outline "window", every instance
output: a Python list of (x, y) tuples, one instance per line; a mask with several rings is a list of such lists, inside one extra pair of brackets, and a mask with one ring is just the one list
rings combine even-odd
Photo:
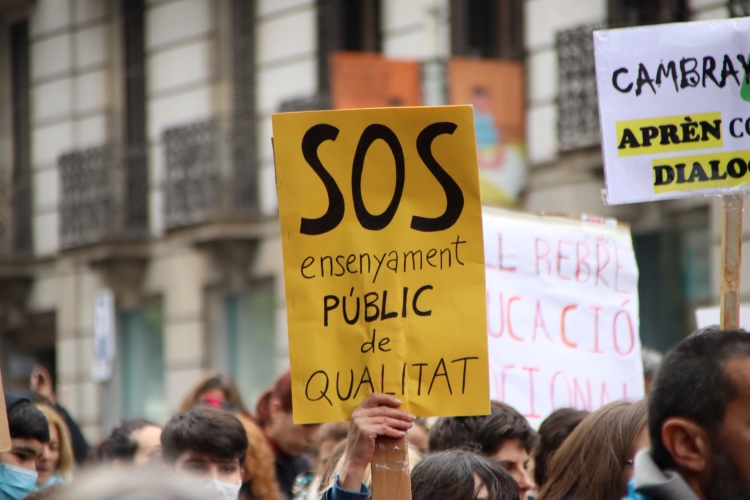
[(750, 0), (728, 0), (728, 6), (730, 17), (743, 17), (750, 16)]
[(255, 157), (255, 57), (254, 31), (255, 19), (254, 14), (255, 2), (250, 0), (232, 0), (232, 55), (233, 113), (232, 135), (233, 175), (231, 185), (233, 206), (241, 211), (253, 213), (258, 207), (257, 171)]
[(25, 20), (14, 24), (10, 27), (11, 61), (12, 123), (13, 159), (12, 182), (12, 222), (11, 226), (12, 238), (11, 253), (17, 255), (28, 255), (32, 253), (32, 231), (31, 227), (32, 209), (30, 144), (31, 129), (30, 118), (29, 22)]
[(319, 86), (320, 92), (328, 92), (330, 87), (329, 77), (328, 56), (335, 51), (356, 51), (379, 52), (381, 48), (381, 0), (318, 0), (318, 58)]
[(592, 31), (599, 29), (682, 21), (687, 20), (688, 12), (685, 0), (609, 0), (608, 22), (577, 27), (573, 29), (558, 32), (556, 36), (556, 46), (558, 54), (559, 87), (558, 98), (558, 131), (559, 147), (563, 151), (600, 145), (600, 135)]
[(121, 407), (124, 418), (146, 418), (157, 423), (165, 421), (168, 417), (164, 386), (163, 331), (163, 313), (161, 305), (150, 305), (137, 309), (120, 313), (118, 320), (118, 359), (120, 363), (121, 397)]
[(122, 0), (123, 23), (125, 115), (124, 133), (125, 157), (125, 184), (124, 231), (141, 231), (148, 228), (148, 176), (146, 156), (146, 98), (145, 75), (145, 44), (144, 40), (145, 12), (144, 0)]
[(688, 9), (685, 0), (609, 0), (609, 16), (608, 23), (610, 27), (616, 27), (637, 26), (684, 21), (688, 20)]
[(248, 408), (254, 408), (258, 398), (265, 389), (273, 384), (276, 376), (275, 357), (275, 298), (272, 280), (254, 283), (246, 292), (228, 297), (225, 304), (227, 324), (227, 355), (229, 371), (235, 379), (242, 393), (243, 399)]
[(523, 19), (523, 0), (451, 0), (452, 54), (488, 58), (514, 59), (521, 60), (524, 54)]
[(694, 314), (695, 308), (711, 304), (710, 260), (711, 242), (707, 209), (681, 213), (660, 230), (644, 233), (634, 233), (633, 240), (634, 249), (639, 268), (640, 333), (644, 344), (664, 352), (695, 328)]

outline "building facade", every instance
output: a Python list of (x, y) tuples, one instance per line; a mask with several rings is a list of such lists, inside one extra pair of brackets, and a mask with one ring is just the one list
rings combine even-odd
[[(249, 404), (288, 364), (285, 302), (271, 138), (271, 115), (281, 110), (324, 109), (330, 105), (329, 55), (336, 50), (377, 51), (388, 57), (421, 60), (423, 104), (447, 103), (445, 61), (452, 55), (518, 60), (525, 64), (527, 148), (531, 166), (522, 206), (532, 211), (602, 214), (631, 222), (641, 270), (642, 335), (646, 344), (665, 348), (691, 326), (692, 307), (717, 301), (721, 205), (711, 198), (615, 207), (602, 205), (603, 181), (590, 33), (595, 28), (750, 15), (750, 2), (710, 0), (357, 0), (0, 0), (0, 366), (7, 389), (24, 390), (35, 362), (53, 369), (60, 399), (94, 441), (122, 417), (167, 418), (196, 379), (215, 369), (235, 375)], [(116, 352), (109, 377), (93, 377), (95, 298), (104, 290), (115, 296)], [(750, 291), (750, 265), (745, 265), (742, 290)]]

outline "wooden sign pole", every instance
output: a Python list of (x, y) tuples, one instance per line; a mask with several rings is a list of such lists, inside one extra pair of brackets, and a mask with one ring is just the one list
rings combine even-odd
[(377, 438), (375, 450), (371, 464), (372, 478), (372, 500), (412, 500), (408, 451), (408, 443), (405, 437), (397, 439), (381, 436)]
[(722, 259), (721, 263), (722, 269), (721, 295), (720, 304), (721, 313), (720, 326), (722, 330), (734, 330), (739, 329), (740, 283), (741, 254), (742, 246), (742, 222), (744, 199), (744, 194), (723, 197), (722, 236), (721, 243)]

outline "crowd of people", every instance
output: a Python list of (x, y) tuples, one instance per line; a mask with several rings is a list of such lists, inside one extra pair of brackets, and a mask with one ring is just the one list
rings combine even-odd
[(48, 374), (41, 368), (31, 378), (38, 402), (5, 393), (12, 449), (0, 454), (0, 499), (120, 499), (366, 500), (371, 497), (373, 456), (378, 437), (406, 438), (413, 500), (750, 500), (750, 334), (713, 328), (696, 332), (671, 349), (660, 363), (645, 363), (648, 392), (646, 401), (616, 401), (590, 413), (572, 408), (556, 409), (537, 430), (513, 407), (494, 400), (487, 416), (438, 418), (431, 425), (399, 408), (402, 402), (393, 395), (372, 393), (354, 411), (349, 422), (297, 426), (292, 419), (291, 375), (285, 374), (260, 398), (253, 412), (248, 410), (234, 381), (228, 375), (214, 374), (201, 381), (163, 427), (145, 420), (126, 421), (90, 449), (77, 425), (55, 399)]

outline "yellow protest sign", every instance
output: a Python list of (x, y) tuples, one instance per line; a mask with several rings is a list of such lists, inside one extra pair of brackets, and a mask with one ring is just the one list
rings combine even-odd
[(391, 108), (276, 114), (272, 118), (285, 276), (294, 415), (296, 424), (347, 420), (354, 408), (371, 392), (393, 393), (404, 402), (403, 408), (418, 416), (476, 415), (489, 413), (489, 399), (482, 224), (472, 107), (466, 106)]

